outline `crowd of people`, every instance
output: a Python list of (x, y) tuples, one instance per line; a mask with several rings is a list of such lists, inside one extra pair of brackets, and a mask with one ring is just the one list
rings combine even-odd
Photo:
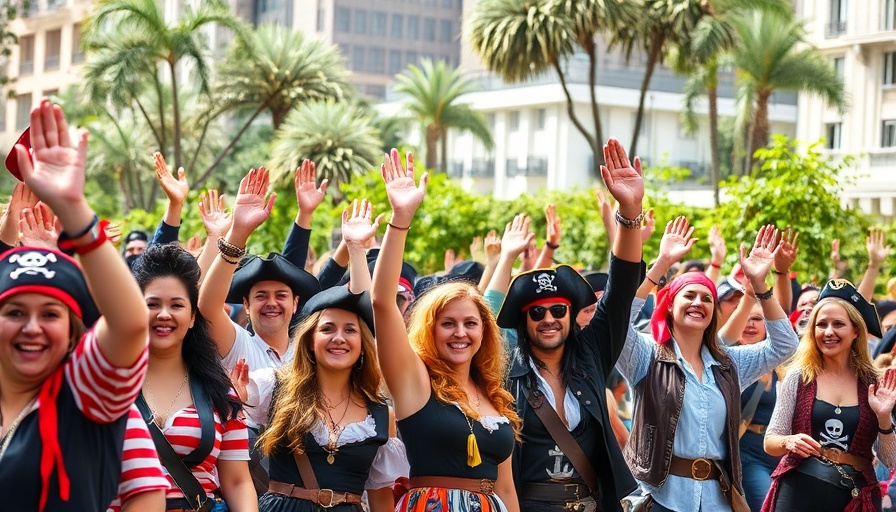
[(426, 194), (428, 175), (415, 172), (413, 155), (386, 154), (380, 169), (391, 209), (388, 220), (361, 197), (342, 213), (340, 244), (331, 254), (310, 257), (311, 218), (326, 194), (327, 180), (318, 183), (314, 163), (304, 161), (295, 174), (297, 216), (280, 254), (247, 255), (248, 239), (262, 229), (274, 206), (267, 169), (249, 170), (230, 209), (216, 190), (202, 193), (198, 207), (206, 230), (204, 242), (179, 243), (179, 228), (189, 186), (183, 169), (173, 173), (158, 153), (155, 173), (168, 199), (168, 209), (153, 237), (138, 230), (123, 236), (95, 214), (84, 195), (87, 134), (79, 131), (75, 141), (60, 108), (44, 100), (31, 113), (29, 132), (6, 160), (10, 171), (19, 179), (0, 222), (0, 484), (4, 510), (310, 512), (324, 508), (378, 512), (743, 511), (884, 511), (893, 507), (889, 486), (896, 466), (896, 368), (892, 367), (896, 302), (873, 298), (874, 283), (890, 250), (882, 232), (873, 230), (867, 240), (869, 263), (859, 287), (836, 276), (821, 286), (798, 286), (791, 271), (798, 256), (799, 233), (763, 225), (727, 276), (721, 272), (728, 249), (717, 227), (708, 232), (711, 261), (683, 261), (698, 239), (684, 216), (666, 222), (657, 255), (641, 254), (658, 221), (643, 209), (644, 186), (640, 163), (611, 138), (604, 147), (603, 183), (597, 202), (612, 250), (606, 271), (586, 271), (553, 261), (562, 240), (561, 220), (552, 204), (546, 207), (545, 245), (537, 252), (529, 218), (522, 213), (478, 243), (483, 261), (457, 262), (438, 275), (420, 276), (404, 259), (406, 238)]

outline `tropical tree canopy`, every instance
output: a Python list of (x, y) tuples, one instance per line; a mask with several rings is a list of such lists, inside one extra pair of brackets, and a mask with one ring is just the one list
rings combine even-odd
[(426, 146), (425, 160), (427, 168), (436, 169), (437, 142), (442, 144), (441, 169), (444, 173), (447, 167), (446, 142), (448, 129), (455, 129), (469, 132), (489, 149), (495, 145), (484, 116), (466, 104), (459, 101), (462, 95), (475, 90), (474, 84), (462, 77), (459, 69), (449, 69), (443, 60), (435, 64), (429, 59), (424, 59), (419, 67), (410, 65), (406, 73), (397, 75), (396, 91), (407, 95), (404, 105), (412, 116), (420, 122), (424, 130)]

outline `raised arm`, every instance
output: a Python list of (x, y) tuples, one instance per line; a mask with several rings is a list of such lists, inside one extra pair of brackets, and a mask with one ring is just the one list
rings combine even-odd
[(155, 175), (161, 187), (168, 199), (168, 206), (164, 217), (153, 238), (152, 243), (166, 243), (177, 241), (183, 208), (189, 189), (189, 185), (182, 167), (177, 170), (177, 179), (173, 176), (167, 165), (163, 155), (157, 151), (154, 155)]
[(683, 259), (690, 251), (698, 239), (692, 237), (695, 228), (689, 225), (687, 218), (680, 216), (666, 224), (664, 232), (660, 242), (659, 254), (636, 292), (636, 297), (646, 299), (654, 287), (658, 286), (660, 282), (666, 275), (671, 267)]
[(22, 238), (22, 244), (26, 246), (44, 247), (52, 249), (56, 249), (59, 233), (56, 226), (56, 218), (49, 206), (43, 203), (39, 203), (33, 208), (26, 208), (21, 212), (19, 220), (19, 228)]
[(643, 216), (642, 202), (644, 194), (644, 184), (642, 174), (640, 158), (636, 156), (633, 162), (630, 162), (621, 144), (616, 139), (609, 139), (603, 150), (606, 164), (600, 168), (603, 180), (609, 191), (617, 201), (617, 213), (616, 220), (620, 225), (613, 244), (613, 253), (617, 258), (630, 262), (640, 262), (642, 257), (641, 232)]
[(322, 180), (320, 186), (316, 186), (316, 165), (306, 158), (296, 171), (294, 186), (298, 210), (295, 220), (283, 248), (283, 256), (298, 268), (304, 268), (307, 259), (313, 213), (320, 204), (325, 196), (328, 180)]
[(535, 235), (529, 231), (530, 218), (524, 214), (518, 214), (506, 225), (504, 234), (500, 243), (500, 254), (496, 268), (487, 289), (506, 294), (509, 287), (513, 266), (516, 260), (526, 249)]
[(382, 219), (382, 214), (371, 220), (373, 213), (373, 205), (365, 199), (360, 201), (356, 199), (352, 201), (351, 212), (346, 208), (342, 214), (342, 235), (349, 253), (350, 273), (349, 287), (352, 294), (359, 294), (371, 288), (371, 276), (368, 268), (365, 250), (366, 244), (376, 233)]
[(775, 274), (774, 293), (775, 298), (788, 315), (791, 311), (793, 300), (793, 292), (791, 284), (790, 270), (796, 259), (798, 252), (798, 245), (799, 233), (788, 227), (783, 234), (781, 247), (775, 258), (772, 272)]
[(403, 419), (423, 407), (431, 394), (428, 373), (422, 361), (410, 345), (404, 321), (395, 299), (396, 286), (399, 280), (406, 238), (416, 211), (425, 196), (428, 174), (424, 173), (418, 186), (414, 179), (413, 156), (408, 152), (406, 170), (402, 164), (397, 150), (393, 149), (380, 168), (386, 187), (386, 191), (393, 212), (383, 240), (373, 278), (371, 296), (377, 335), (377, 353), (385, 382), (394, 400), (397, 419)]
[(485, 255), (483, 273), (477, 286), (478, 291), (484, 294), (496, 269), (501, 253), (501, 239), (497, 237), (496, 230), (492, 229), (487, 234), (483, 242), (483, 247)]
[(199, 208), (202, 221), (207, 234), (204, 245), (197, 260), (201, 271), (200, 284), (204, 281), (208, 271), (218, 254), (217, 241), (226, 235), (232, 224), (232, 216), (225, 206), (223, 193), (219, 195), (217, 190), (211, 189), (200, 195)]
[(708, 240), (711, 256), (710, 262), (705, 272), (706, 276), (715, 283), (719, 281), (721, 271), (721, 267), (724, 262), (727, 253), (727, 249), (725, 241), (721, 233), (721, 229), (717, 225), (713, 225), (710, 229), (708, 236)]
[(866, 246), (868, 253), (868, 265), (858, 288), (859, 293), (869, 302), (873, 302), (873, 296), (875, 283), (884, 262), (892, 251), (891, 246), (886, 245), (886, 235), (883, 230), (872, 228), (866, 238)]
[(33, 208), (38, 204), (39, 200), (25, 183), (19, 182), (15, 186), (9, 203), (6, 208), (0, 221), (0, 242), (9, 247), (15, 247), (19, 241), (19, 221), (22, 211), (27, 208)]
[(535, 264), (535, 268), (548, 268), (552, 266), (554, 262), (554, 253), (560, 246), (562, 235), (560, 218), (557, 214), (555, 205), (550, 204), (545, 208), (546, 222), (546, 236), (544, 245), (538, 259)]
[[(224, 308), (225, 302), (238, 261), (220, 254), (212, 263), (200, 289), (198, 308), (208, 321), (211, 335), (218, 347), (219, 354), (223, 357), (230, 353), (235, 341), (236, 331)], [(262, 167), (251, 171), (241, 180), (239, 191), (233, 207), (233, 223), (226, 236), (218, 241), (244, 251), (247, 241), (252, 232), (269, 217), (275, 198), (275, 193), (265, 200), (269, 182), (268, 171)]]
[(896, 435), (893, 430), (893, 411), (896, 404), (896, 369), (889, 368), (879, 377), (878, 382), (869, 386), (868, 397), (869, 405), (876, 415), (878, 423), (878, 439), (879, 443), (878, 458), (889, 468), (896, 466)]
[[(27, 149), (21, 145), (16, 146), (17, 157), (23, 180), (39, 199), (50, 207), (57, 216), (67, 236), (78, 236), (72, 240), (77, 249), (93, 242), (96, 238), (88, 228), (93, 225), (96, 217), (84, 195), (85, 165), (88, 140), (87, 130), (80, 131), (77, 149), (72, 147), (68, 126), (61, 108), (45, 99), (37, 106), (30, 113), (33, 166)], [(97, 307), (102, 316), (95, 326), (98, 346), (108, 361), (116, 367), (131, 367), (145, 350), (148, 338), (145, 300), (127, 266), (110, 242), (106, 242), (79, 255), (84, 274)]]

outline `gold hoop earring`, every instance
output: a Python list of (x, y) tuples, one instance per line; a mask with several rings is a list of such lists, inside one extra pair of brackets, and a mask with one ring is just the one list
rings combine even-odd
[(362, 369), (364, 364), (364, 355), (362, 352), (357, 363), (355, 366), (356, 369)]

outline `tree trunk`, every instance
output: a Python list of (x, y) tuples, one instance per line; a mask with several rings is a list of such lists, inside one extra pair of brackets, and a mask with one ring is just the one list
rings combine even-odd
[(755, 113), (751, 113), (751, 118), (746, 127), (744, 136), (746, 140), (744, 145), (745, 149), (745, 154), (743, 160), (743, 166), (741, 175), (746, 176), (752, 172), (752, 157), (753, 159), (751, 148), (753, 144), (753, 127), (755, 123), (754, 119)]
[(752, 128), (751, 146), (749, 146), (750, 156), (751, 161), (756, 150), (768, 146), (770, 128), (768, 116), (768, 104), (772, 91), (765, 89), (758, 92), (756, 104), (755, 116)]
[(241, 138), (244, 133), (259, 114), (264, 110), (265, 106), (263, 105), (257, 109), (225, 148), (221, 151), (216, 159), (203, 173), (200, 177), (191, 184), (191, 188), (196, 189), (201, 188), (202, 184), (208, 179), (212, 172), (220, 163)]
[[(167, 153), (168, 149), (167, 144), (167, 132), (165, 118), (165, 103), (161, 83), (158, 76), (158, 67), (153, 67), (156, 71), (153, 73), (154, 83), (158, 101), (158, 111), (160, 127), (159, 128), (157, 138), (159, 145), (158, 150), (163, 154)], [(147, 114), (140, 105), (141, 110), (146, 118), (148, 124), (152, 127), (152, 123)], [(154, 133), (157, 131), (153, 128)]]
[(595, 128), (595, 144), (592, 145), (593, 159), (593, 165), (591, 171), (597, 179), (603, 179), (599, 167), (604, 163), (603, 154), (599, 145), (606, 140), (603, 134), (598, 101), (596, 93), (596, 82), (597, 66), (596, 51), (593, 34), (589, 34), (580, 40), (580, 43), (585, 49), (589, 59), (589, 86), (592, 116)]
[(425, 144), (426, 148), (425, 165), (427, 170), (436, 170), (437, 160), (437, 147), (439, 139), (439, 129), (434, 125), (430, 124), (425, 127)]
[(646, 96), (649, 85), (661, 52), (662, 46), (665, 39), (665, 34), (661, 32), (657, 32), (652, 35), (648, 56), (648, 61), (645, 70), (640, 89), (639, 103), (632, 137), (632, 141), (628, 149), (628, 155), (632, 156), (637, 155), (637, 145), (640, 134), (644, 111)]
[[(567, 112), (574, 125), (583, 136), (592, 149), (595, 169), (599, 169), (599, 162), (603, 160), (602, 151), (597, 141), (587, 130), (576, 115), (573, 101), (569, 92), (564, 72), (556, 59), (551, 63), (557, 73), (564, 93), (566, 98), (567, 108)], [(605, 185), (601, 179), (601, 184)], [(600, 176), (599, 170), (597, 173)]]
[(718, 206), (720, 202), (720, 148), (718, 124), (717, 85), (717, 69), (714, 65), (710, 70), (711, 76), (709, 79), (711, 85), (707, 88), (711, 154), (711, 165), (710, 172), (713, 191), (714, 206)]
[(447, 173), (447, 130), (443, 128), (440, 132), (440, 150), (441, 172)]
[(174, 128), (174, 164), (173, 168), (177, 169), (182, 166), (182, 133), (179, 106), (178, 89), (176, 75), (176, 62), (172, 55), (169, 59), (169, 67), (171, 71), (172, 97), (173, 120)]

